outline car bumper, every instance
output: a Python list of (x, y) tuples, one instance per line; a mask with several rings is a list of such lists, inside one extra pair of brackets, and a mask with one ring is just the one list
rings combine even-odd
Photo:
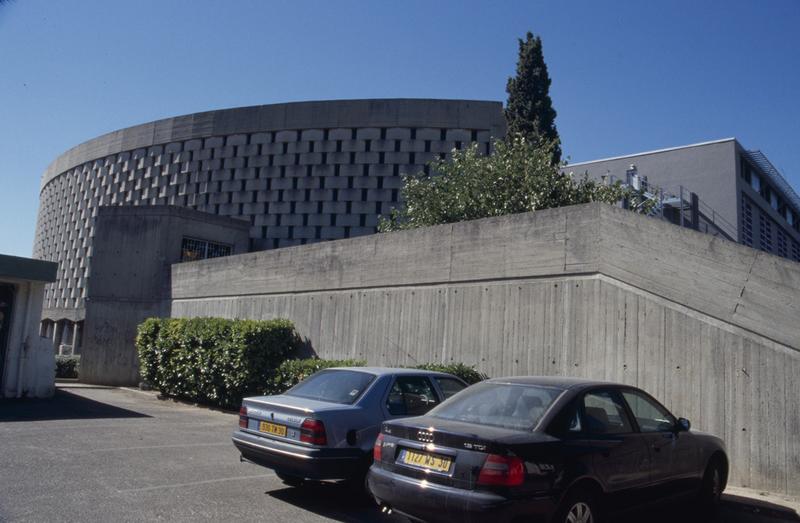
[(240, 452), (243, 459), (288, 475), (317, 480), (331, 480), (350, 479), (365, 471), (368, 464), (368, 457), (359, 449), (318, 448), (302, 446), (270, 439), (246, 432), (238, 430), (232, 434), (232, 442)]
[(522, 516), (532, 522), (546, 522), (555, 511), (556, 504), (551, 497), (519, 499), (509, 499), (497, 493), (465, 490), (436, 484), (404, 476), (373, 466), (369, 471), (367, 478), (368, 489), (378, 504), (385, 505), (395, 511), (411, 518), (432, 523), (459, 521), (463, 523), (496, 523), (500, 521), (509, 521)]

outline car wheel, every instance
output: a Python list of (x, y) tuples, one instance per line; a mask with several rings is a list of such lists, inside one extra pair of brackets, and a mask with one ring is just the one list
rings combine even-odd
[(701, 488), (699, 495), (701, 506), (705, 509), (707, 513), (715, 513), (720, 503), (722, 493), (724, 489), (724, 474), (723, 469), (719, 461), (715, 460), (710, 463), (705, 471)]
[(596, 500), (592, 493), (583, 489), (578, 489), (573, 491), (565, 498), (555, 516), (552, 523), (600, 523)]
[(276, 472), (277, 477), (285, 484), (292, 487), (298, 487), (302, 486), (305, 482), (303, 478), (296, 476), (290, 475), (280, 472)]

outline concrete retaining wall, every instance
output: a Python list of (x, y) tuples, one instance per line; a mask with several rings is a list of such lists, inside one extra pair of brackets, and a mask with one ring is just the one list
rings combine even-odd
[(800, 414), (792, 399), (799, 397), (800, 335), (796, 320), (800, 315), (800, 265), (750, 249), (607, 206), (595, 204), (240, 256), (173, 266), (172, 316), (289, 317), (321, 357), (361, 357), (374, 364), (409, 364), (428, 361), (459, 361), (475, 365), (493, 376), (535, 374), (575, 375), (619, 381), (643, 387), (661, 399), (677, 414), (690, 418), (698, 429), (711, 431), (726, 438), (732, 460), (733, 484), (800, 495)]

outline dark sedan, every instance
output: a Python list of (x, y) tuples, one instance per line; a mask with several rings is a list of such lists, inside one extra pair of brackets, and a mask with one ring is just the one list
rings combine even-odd
[(439, 405), (424, 416), (384, 422), (374, 448), (374, 463), (368, 474), (368, 488), (385, 511), (393, 510), (417, 520), (433, 522), (530, 521), (565, 523), (596, 523), (604, 516), (658, 502), (684, 498), (713, 511), (727, 482), (728, 464), (724, 443), (717, 437), (690, 430), (689, 420), (675, 418), (666, 408), (644, 391), (625, 385), (566, 378), (527, 377), (495, 379), (476, 384)]

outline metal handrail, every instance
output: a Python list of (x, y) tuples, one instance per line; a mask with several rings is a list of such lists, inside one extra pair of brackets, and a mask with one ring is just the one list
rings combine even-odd
[[(681, 226), (686, 226), (684, 213), (691, 210), (692, 192), (683, 186), (679, 186), (677, 195), (671, 191), (666, 191), (662, 188), (653, 187), (645, 179), (641, 179), (641, 190), (644, 196), (658, 202), (655, 209), (649, 214), (664, 218), (664, 206), (677, 199), (679, 203), (678, 209)], [(714, 208), (697, 196), (698, 214), (706, 223), (705, 232), (709, 233), (708, 224), (712, 226), (730, 241), (738, 242), (738, 228), (716, 212)], [(602, 178), (608, 183), (614, 183), (619, 179), (613, 175), (607, 175)], [(623, 186), (629, 186), (627, 181), (620, 180)], [(699, 230), (700, 224), (691, 223)]]

